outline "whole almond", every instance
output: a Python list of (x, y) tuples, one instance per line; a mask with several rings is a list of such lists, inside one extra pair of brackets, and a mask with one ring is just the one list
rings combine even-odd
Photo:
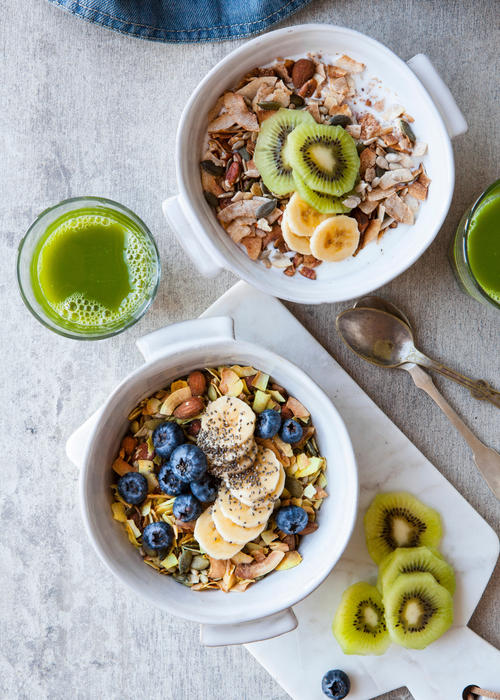
[(194, 371), (189, 375), (188, 380), (188, 384), (191, 391), (193, 397), (202, 396), (205, 391), (206, 387), (206, 380), (202, 372), (198, 371)]
[(317, 86), (317, 81), (313, 78), (305, 82), (298, 91), (298, 95), (303, 98), (309, 98), (313, 95), (316, 90)]
[(204, 406), (204, 402), (200, 397), (196, 396), (189, 399), (184, 402), (175, 409), (174, 413), (174, 417), (178, 418), (183, 420), (191, 418), (199, 414), (203, 410)]
[(309, 80), (314, 76), (315, 72), (315, 64), (311, 61), (307, 59), (301, 59), (295, 63), (292, 70), (292, 78), (295, 88), (300, 88)]

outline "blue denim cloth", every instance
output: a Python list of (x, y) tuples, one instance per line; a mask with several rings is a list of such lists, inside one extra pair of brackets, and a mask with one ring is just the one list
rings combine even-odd
[(248, 36), (262, 31), (285, 18), (312, 0), (80, 0), (47, 0), (53, 4), (81, 18), (112, 30), (139, 38), (156, 41), (180, 43), (185, 42), (208, 42)]

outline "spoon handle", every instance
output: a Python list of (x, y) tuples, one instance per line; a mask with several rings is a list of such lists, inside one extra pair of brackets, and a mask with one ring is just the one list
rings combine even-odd
[(409, 372), (416, 386), (424, 391), (431, 397), (462, 436), (472, 450), (474, 462), (489, 487), (496, 497), (500, 500), (500, 455), (494, 450), (485, 446), (470, 430), (447, 402), (435, 386), (431, 377), (418, 366), (412, 366), (401, 366)]
[(435, 371), (449, 378), (470, 390), (472, 397), (478, 400), (485, 400), (500, 408), (500, 392), (493, 390), (485, 380), (472, 380), (460, 374), (440, 363), (431, 359), (419, 351), (415, 349), (408, 354), (407, 362), (413, 362), (419, 365)]

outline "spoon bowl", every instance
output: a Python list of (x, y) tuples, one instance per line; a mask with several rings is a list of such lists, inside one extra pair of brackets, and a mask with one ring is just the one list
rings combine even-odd
[(411, 323), (405, 314), (392, 303), (380, 297), (371, 295), (362, 297), (354, 304), (354, 308), (369, 308), (378, 309), (398, 318), (402, 321), (411, 329)]

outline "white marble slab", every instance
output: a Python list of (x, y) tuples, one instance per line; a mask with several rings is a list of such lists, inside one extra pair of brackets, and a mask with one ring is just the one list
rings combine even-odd
[[(498, 690), (500, 685), (500, 652), (487, 643), (466, 627), (491, 575), (499, 554), (499, 542), (495, 533), (467, 502), (384, 414), (280, 302), (240, 282), (219, 299), (202, 316), (228, 314), (234, 318), (237, 338), (264, 345), (300, 365), (328, 394), (345, 421), (354, 444), (360, 477), (360, 509), (357, 523), (349, 545), (340, 561), (322, 586), (293, 609), (300, 623), (296, 631), (275, 639), (246, 646), (253, 655), (295, 700), (324, 700), (320, 685), (322, 676), (330, 669), (341, 668), (349, 674), (352, 684), (349, 700), (365, 700), (405, 685), (417, 700), (461, 700), (463, 688), (470, 684)], [(444, 534), (440, 549), (457, 573), (454, 626), (439, 640), (425, 650), (416, 652), (393, 645), (383, 657), (365, 657), (345, 656), (331, 634), (331, 622), (342, 593), (352, 583), (362, 580), (376, 583), (377, 569), (368, 555), (364, 541), (362, 517), (377, 491), (408, 490), (442, 514)]]

